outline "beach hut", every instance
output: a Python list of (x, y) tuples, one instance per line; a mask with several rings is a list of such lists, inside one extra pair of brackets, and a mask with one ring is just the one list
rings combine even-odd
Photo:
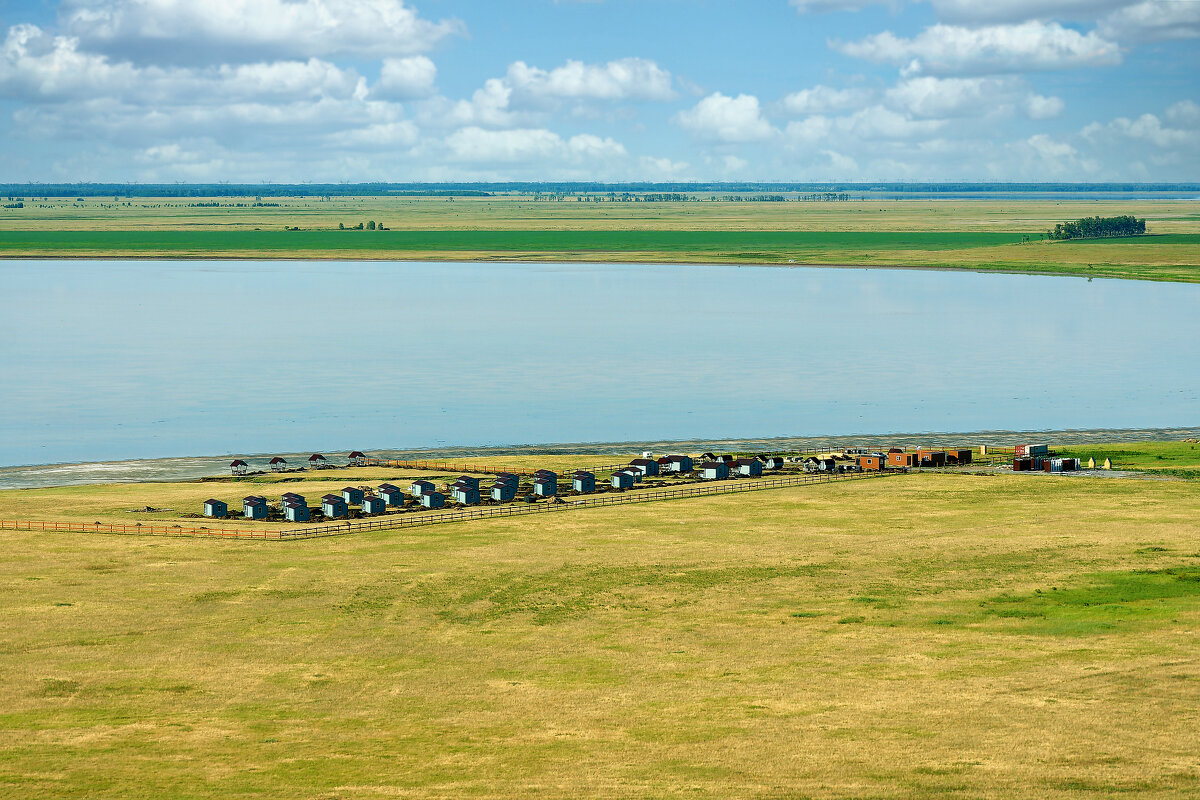
[(729, 474), (729, 468), (727, 464), (717, 461), (708, 461), (700, 464), (698, 468), (701, 478), (705, 480), (716, 480), (728, 478)]
[(365, 454), (360, 451), (353, 451), (348, 454), (349, 464), (352, 466), (363, 466), (366, 460)]
[(724, 454), (716, 457), (714, 460), (720, 463), (726, 464), (728, 466), (732, 466), (733, 463), (738, 460), (734, 455), (730, 454)]
[(653, 476), (659, 474), (658, 464), (656, 460), (649, 458), (638, 458), (631, 461), (630, 466), (638, 471), (644, 476)]
[(1114, 465), (1111, 458), (1105, 458), (1102, 464), (1101, 468), (1105, 470), (1110, 470), (1114, 469)]
[(203, 511), (204, 516), (215, 518), (226, 518), (228, 511), (228, 506), (225, 502), (215, 499), (209, 499), (204, 502)]
[(426, 480), (416, 480), (411, 483), (409, 489), (410, 494), (416, 497), (418, 497), (427, 491), (432, 491), (436, 488), (434, 483)]
[(380, 514), (385, 512), (387, 504), (383, 498), (372, 495), (363, 496), (361, 503), (361, 509), (364, 514)]
[(303, 496), (296, 493), (288, 492), (282, 495), (281, 500), (281, 504), (285, 505), (290, 502), (306, 503), (306, 498)]
[(326, 460), (323, 455), (315, 453), (308, 458), (309, 469), (318, 469), (323, 468), (326, 464)]
[(450, 491), (451, 498), (462, 505), (473, 505), (480, 503), (480, 494), (477, 483), (473, 484), (472, 482), (459, 480), (452, 485)]
[(248, 519), (265, 519), (268, 515), (268, 507), (265, 498), (260, 496), (249, 496), (243, 499), (243, 516)]
[(310, 510), (306, 504), (298, 501), (290, 501), (283, 504), (285, 518), (290, 522), (308, 522), (311, 518), (311, 514)]
[(784, 464), (784, 459), (780, 456), (766, 456), (762, 458), (763, 468), (769, 470), (781, 469)]
[(557, 482), (556, 477), (535, 477), (533, 484), (533, 493), (538, 496), (548, 497), (557, 495)]
[(763, 465), (761, 461), (752, 458), (750, 459), (739, 459), (732, 462), (729, 466), (736, 470), (736, 474), (745, 477), (754, 477), (762, 475)]
[(397, 487), (389, 483), (379, 485), (378, 490), (379, 495), (387, 505), (397, 507), (401, 506), (405, 503), (403, 492)]
[(1096, 462), (1094, 457), (1089, 457), (1087, 464), (1087, 469), (1096, 469)]
[(249, 464), (245, 461), (240, 459), (236, 459), (230, 463), (231, 475), (238, 476), (245, 475)]
[(612, 487), (619, 490), (623, 490), (631, 488), (635, 482), (633, 476), (628, 470), (620, 470), (612, 474), (610, 483)]
[(883, 453), (872, 453), (870, 454), (858, 455), (856, 459), (857, 465), (861, 471), (878, 471), (884, 469), (886, 458)]
[(573, 473), (572, 480), (573, 490), (580, 493), (589, 493), (595, 491), (595, 477), (594, 473), (580, 470)]
[(666, 471), (677, 473), (691, 472), (694, 467), (692, 458), (685, 455), (671, 455), (666, 458), (670, 461), (669, 467)]
[(322, 497), (322, 512), (327, 518), (332, 519), (346, 517), (348, 514), (348, 507), (346, 502), (341, 495), (332, 494), (327, 494)]
[(362, 503), (364, 498), (364, 491), (358, 488), (351, 486), (346, 486), (341, 491), (341, 495), (344, 501), (349, 505), (357, 505)]
[(477, 477), (465, 475), (461, 475), (456, 478), (455, 483), (457, 485), (461, 485), (468, 486), (475, 489), (479, 489), (480, 479)]
[(498, 502), (509, 502), (515, 499), (517, 488), (516, 484), (503, 480), (498, 479), (490, 486), (490, 495), (492, 499)]
[(520, 480), (520, 476), (514, 473), (506, 472), (496, 473), (494, 477), (495, 480), (502, 480), (507, 483), (511, 483), (515, 487), (519, 486)]
[(420, 495), (420, 502), (423, 507), (428, 509), (435, 508), (440, 508), (444, 507), (446, 498), (444, 494), (431, 489), (424, 492)]
[(270, 469), (274, 472), (280, 472), (286, 470), (287, 466), (287, 460), (281, 457), (277, 456), (272, 458), (269, 462)]

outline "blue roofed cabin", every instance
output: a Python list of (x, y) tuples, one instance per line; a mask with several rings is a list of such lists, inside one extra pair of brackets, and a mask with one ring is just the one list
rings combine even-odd
[(381, 497), (370, 495), (364, 497), (361, 502), (361, 509), (363, 514), (380, 514), (385, 512), (387, 504)]
[(514, 483), (502, 480), (495, 480), (491, 486), (490, 491), (490, 495), (493, 500), (499, 502), (509, 502), (516, 498), (517, 487)]
[(265, 519), (268, 515), (268, 507), (265, 498), (260, 496), (250, 496), (243, 499), (243, 517), (250, 519)]
[(204, 516), (214, 518), (225, 518), (228, 513), (228, 506), (225, 502), (215, 499), (209, 499), (205, 501), (203, 511)]
[(285, 502), (283, 507), (286, 520), (290, 522), (308, 522), (311, 518), (311, 513), (309, 508), (306, 503), (293, 500)]
[(700, 477), (705, 480), (716, 480), (728, 478), (729, 474), (729, 468), (727, 464), (717, 461), (710, 461), (699, 464)]
[(349, 505), (357, 505), (362, 503), (364, 498), (364, 491), (356, 487), (348, 486), (341, 489), (341, 495), (344, 501)]
[(595, 475), (591, 472), (581, 470), (573, 473), (572, 482), (574, 491), (581, 493), (589, 493), (595, 491)]
[(427, 491), (433, 491), (437, 488), (433, 482), (424, 480), (416, 480), (411, 483), (409, 489), (410, 494), (415, 497), (419, 497)]
[(656, 460), (648, 458), (639, 458), (631, 461), (630, 466), (638, 471), (644, 476), (653, 476), (659, 474), (658, 463)]
[(616, 471), (611, 477), (610, 482), (613, 488), (622, 490), (631, 488), (634, 484), (633, 474), (626, 470)]
[(428, 508), (440, 508), (444, 507), (446, 498), (444, 494), (431, 489), (420, 494), (420, 502), (423, 507)]
[(322, 512), (327, 518), (331, 519), (342, 518), (348, 516), (348, 507), (346, 502), (340, 495), (328, 494), (322, 497)]
[(403, 492), (397, 487), (389, 483), (385, 483), (378, 487), (378, 491), (379, 495), (387, 505), (395, 507), (403, 506), (405, 502)]
[(738, 475), (745, 477), (761, 476), (763, 469), (763, 463), (756, 459), (740, 459), (733, 462), (731, 465), (736, 471)]

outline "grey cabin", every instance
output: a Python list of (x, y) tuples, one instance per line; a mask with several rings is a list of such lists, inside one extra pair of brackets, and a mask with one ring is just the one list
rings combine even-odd
[(203, 511), (204, 516), (215, 518), (226, 518), (228, 511), (228, 506), (225, 502), (215, 499), (209, 499), (204, 502)]
[(557, 484), (555, 478), (545, 477), (539, 477), (534, 479), (533, 484), (533, 494), (540, 496), (553, 496), (557, 494)]
[(265, 519), (268, 515), (268, 507), (265, 498), (260, 496), (249, 496), (243, 499), (243, 516), (249, 519)]
[(453, 500), (463, 505), (473, 505), (480, 503), (480, 493), (477, 487), (468, 482), (458, 481), (451, 488), (450, 493)]
[(344, 501), (349, 505), (353, 505), (362, 504), (365, 492), (356, 487), (348, 486), (341, 489), (341, 494)]
[(513, 483), (501, 480), (497, 480), (491, 486), (490, 491), (490, 495), (493, 500), (500, 502), (508, 502), (515, 499), (517, 488)]
[(445, 504), (445, 495), (431, 489), (420, 494), (420, 502), (423, 507), (428, 508), (442, 508)]
[(633, 476), (627, 471), (623, 470), (614, 473), (611, 477), (611, 486), (616, 489), (628, 489), (632, 487), (634, 483)]
[(361, 509), (364, 514), (379, 514), (385, 512), (387, 504), (381, 497), (373, 496), (365, 496), (361, 502)]
[(573, 490), (580, 493), (589, 493), (595, 491), (595, 477), (594, 473), (580, 470), (573, 473)]
[(306, 522), (310, 520), (311, 516), (310, 510), (307, 505), (301, 502), (293, 501), (284, 503), (284, 515), (288, 522)]

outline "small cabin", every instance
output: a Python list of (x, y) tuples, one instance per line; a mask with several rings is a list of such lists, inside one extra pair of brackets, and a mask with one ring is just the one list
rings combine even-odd
[(1089, 457), (1087, 464), (1087, 469), (1096, 469), (1096, 462), (1094, 457)]
[(738, 460), (733, 454), (724, 454), (716, 457), (714, 460), (720, 463), (726, 464), (728, 466), (732, 466), (734, 462)]
[(611, 486), (616, 489), (622, 490), (631, 488), (634, 484), (634, 480), (633, 475), (628, 471), (622, 470), (614, 473), (611, 477)]
[(245, 461), (240, 459), (236, 459), (230, 463), (231, 474), (235, 476), (245, 475), (249, 464)]
[(281, 457), (275, 456), (269, 462), (269, 467), (274, 472), (281, 472), (287, 470), (287, 460)]
[(972, 463), (972, 450), (968, 448), (954, 448), (945, 450), (946, 454), (947, 463), (951, 465), (960, 465)]
[(573, 486), (573, 490), (580, 493), (589, 493), (595, 491), (595, 477), (594, 473), (580, 470), (574, 473), (572, 477)]
[(704, 452), (699, 456), (699, 460), (703, 462), (715, 461), (717, 457), (714, 453), (710, 452)]
[(248, 519), (263, 519), (267, 518), (269, 512), (269, 508), (264, 497), (258, 496), (251, 496), (243, 499), (243, 516)]
[(506, 472), (502, 472), (495, 475), (495, 480), (501, 480), (507, 483), (511, 483), (514, 487), (519, 485), (520, 481), (520, 476), (514, 473)]
[(445, 507), (446, 495), (431, 489), (424, 492), (420, 496), (420, 503), (423, 507), (428, 509)]
[(409, 487), (409, 493), (415, 497), (418, 497), (428, 491), (434, 491), (436, 487), (434, 483), (426, 480), (416, 480), (411, 483)]
[(316, 469), (323, 468), (326, 464), (326, 460), (323, 455), (314, 453), (308, 459), (309, 468)]
[(652, 476), (659, 474), (658, 464), (656, 460), (649, 458), (638, 458), (631, 461), (630, 466), (638, 471), (644, 476)]
[(283, 508), (285, 517), (288, 522), (308, 522), (311, 518), (311, 511), (305, 503), (295, 501), (285, 502)]
[(328, 494), (322, 497), (322, 512), (324, 516), (330, 519), (342, 518), (348, 516), (348, 507), (346, 502), (341, 495)]
[(490, 495), (493, 500), (499, 502), (509, 502), (515, 499), (517, 489), (516, 485), (510, 482), (502, 480), (497, 480), (490, 486)]
[(784, 459), (780, 456), (767, 456), (762, 459), (763, 468), (769, 470), (774, 470), (781, 469), (784, 465)]
[(456, 482), (451, 488), (450, 493), (453, 500), (463, 505), (474, 505), (480, 503), (480, 493), (478, 488), (467, 483)]
[(863, 471), (875, 471), (884, 470), (886, 458), (882, 453), (872, 453), (868, 454), (858, 455), (856, 459), (857, 466)]
[(909, 453), (896, 449), (891, 449), (887, 455), (887, 466), (895, 468), (914, 468), (919, 466), (919, 460), (916, 453)]
[(533, 482), (533, 494), (545, 497), (557, 495), (557, 483), (556, 478), (546, 477), (536, 477)]
[(763, 471), (763, 466), (762, 462), (756, 459), (737, 459), (729, 465), (732, 469), (736, 470), (736, 474), (745, 477), (754, 477), (761, 476)]
[(945, 451), (920, 448), (916, 452), (919, 466), (923, 467), (936, 468), (945, 467), (947, 464), (947, 454)]
[(1111, 458), (1105, 458), (1102, 464), (1101, 468), (1105, 470), (1110, 470), (1114, 469), (1114, 465)]
[(204, 502), (203, 511), (204, 516), (215, 518), (225, 518), (228, 513), (228, 506), (225, 502), (215, 499), (209, 499)]
[(385, 512), (387, 505), (386, 501), (382, 497), (371, 495), (363, 496), (361, 503), (361, 509), (363, 514), (380, 514)]
[(378, 487), (378, 492), (379, 496), (387, 505), (395, 507), (403, 506), (405, 501), (403, 493), (399, 488), (389, 483), (385, 483)]
[(281, 498), (281, 503), (285, 505), (290, 502), (305, 504), (307, 499), (303, 496), (296, 493), (289, 492), (283, 494)]
[(724, 479), (729, 477), (729, 468), (727, 464), (717, 461), (709, 461), (700, 464), (698, 468), (701, 478), (705, 480), (715, 480)]
[(366, 455), (360, 451), (352, 451), (348, 456), (350, 466), (363, 466), (366, 461)]
[(362, 503), (365, 495), (364, 490), (351, 486), (346, 486), (341, 491), (341, 495), (344, 501), (349, 505), (357, 505)]
[(693, 461), (691, 457), (684, 455), (672, 455), (667, 457), (669, 465), (665, 471), (680, 473), (691, 472), (694, 467)]
[(477, 490), (479, 489), (480, 479), (477, 477), (465, 475), (459, 475), (455, 481), (455, 485), (459, 485), (468, 486)]

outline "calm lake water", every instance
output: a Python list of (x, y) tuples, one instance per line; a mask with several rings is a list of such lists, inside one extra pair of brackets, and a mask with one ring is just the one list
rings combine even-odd
[(832, 435), (867, 432), (1184, 426), (1200, 423), (1200, 285), (943, 272), (850, 269), (446, 263), (21, 261), (0, 263), (0, 466), (201, 455), (397, 449), (533, 443)]

